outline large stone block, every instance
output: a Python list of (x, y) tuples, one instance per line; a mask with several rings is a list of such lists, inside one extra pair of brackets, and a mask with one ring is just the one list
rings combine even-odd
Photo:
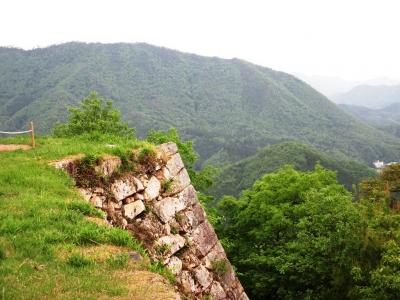
[(174, 256), (172, 256), (169, 261), (167, 265), (168, 269), (175, 275), (179, 275), (182, 270), (182, 262), (178, 257)]
[(196, 219), (198, 223), (203, 223), (206, 219), (206, 217), (205, 212), (203, 208), (199, 202), (198, 202), (194, 204), (192, 208), (195, 218)]
[(170, 176), (174, 177), (175, 176), (184, 168), (184, 165), (180, 155), (177, 153), (173, 155), (172, 155), (166, 164), (166, 167), (170, 173)]
[(136, 218), (135, 224), (129, 224), (128, 227), (134, 234), (138, 240), (142, 241), (146, 246), (150, 250), (154, 248), (153, 242), (160, 237), (168, 234), (167, 230), (165, 225), (161, 223), (156, 215), (149, 213), (144, 218), (140, 219)]
[(178, 149), (176, 144), (172, 142), (168, 142), (157, 146), (157, 150), (160, 152), (164, 153), (171, 156), (178, 152)]
[(216, 261), (226, 261), (227, 264), (229, 264), (224, 250), (220, 242), (218, 241), (215, 245), (206, 256), (205, 256), (203, 260), (204, 262), (206, 267), (211, 270), (213, 267), (213, 263)]
[(217, 237), (212, 227), (208, 222), (203, 222), (205, 223), (200, 224), (197, 228), (193, 230), (191, 238), (193, 243), (198, 251), (199, 251), (199, 255), (203, 256), (207, 255), (217, 242)]
[(89, 202), (90, 198), (91, 199), (93, 192), (93, 191), (89, 189), (79, 188), (78, 190), (81, 195), (85, 200)]
[(128, 219), (133, 220), (134, 218), (145, 210), (145, 206), (143, 202), (140, 200), (138, 200), (123, 206), (124, 210), (124, 216)]
[(209, 287), (213, 280), (212, 276), (208, 270), (202, 265), (199, 265), (194, 271), (195, 277), (201, 286), (203, 291)]
[(136, 187), (136, 191), (139, 192), (143, 191), (144, 190), (144, 186), (143, 184), (138, 178), (134, 177), (133, 176), (133, 180)]
[(190, 185), (190, 178), (188, 173), (186, 169), (184, 168), (174, 177), (173, 178), (173, 182), (170, 194), (175, 194), (180, 192)]
[(196, 285), (194, 280), (190, 272), (188, 271), (183, 271), (181, 274), (181, 284), (184, 292), (188, 294), (194, 293), (196, 290)]
[(146, 200), (152, 200), (158, 197), (160, 192), (161, 186), (160, 181), (154, 176), (152, 176), (148, 182), (145, 191), (144, 195)]
[(136, 191), (136, 187), (134, 181), (130, 179), (132, 178), (127, 177), (127, 178), (115, 180), (115, 181), (111, 186), (111, 190), (113, 194), (115, 199), (118, 201), (122, 200), (127, 197), (133, 195)]
[(193, 247), (189, 247), (182, 251), (182, 253), (180, 255), (181, 261), (182, 259), (184, 269), (192, 270), (193, 269), (199, 265), (200, 265), (201, 261), (198, 257), (196, 251)]
[(84, 157), (84, 154), (77, 154), (79, 155), (75, 155), (67, 157), (66, 157), (60, 160), (51, 162), (50, 165), (51, 165), (58, 169), (62, 169), (72, 176), (76, 175), (77, 167), (79, 165), (79, 161)]
[(183, 247), (184, 247), (186, 241), (183, 237), (177, 234), (173, 234), (173, 235), (164, 236), (158, 239), (155, 244), (156, 251), (158, 250), (162, 252), (163, 253), (159, 253), (165, 257), (169, 257), (171, 256)]
[(186, 204), (186, 206), (189, 206), (199, 203), (196, 190), (194, 188), (192, 185), (189, 185), (178, 194), (178, 197), (183, 199), (183, 200)]
[(226, 294), (224, 290), (218, 281), (214, 281), (211, 286), (210, 292), (210, 296), (211, 294), (213, 300), (221, 300), (226, 298)]
[(95, 171), (100, 174), (107, 176), (111, 175), (118, 170), (122, 163), (120, 158), (116, 156), (107, 156), (103, 158), (102, 158), (98, 166), (95, 166)]
[(102, 208), (103, 206), (103, 204), (106, 199), (106, 197), (101, 195), (93, 195), (90, 200), (90, 204), (91, 203), (97, 208)]
[(185, 204), (182, 199), (178, 198), (174, 198), (168, 197), (154, 204), (154, 210), (155, 212), (164, 223), (166, 223), (172, 219), (175, 215), (178, 212), (186, 208)]
[(188, 232), (199, 225), (192, 210), (190, 209), (191, 210), (186, 210), (181, 212), (177, 214), (176, 218), (179, 225), (183, 231)]

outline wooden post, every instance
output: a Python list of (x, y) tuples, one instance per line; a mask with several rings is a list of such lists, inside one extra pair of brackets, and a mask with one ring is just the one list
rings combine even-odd
[(32, 148), (35, 148), (35, 140), (34, 127), (33, 122), (30, 122), (31, 138)]

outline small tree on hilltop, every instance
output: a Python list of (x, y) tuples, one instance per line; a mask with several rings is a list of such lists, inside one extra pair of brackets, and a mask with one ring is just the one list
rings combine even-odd
[(118, 136), (135, 137), (135, 129), (129, 128), (128, 124), (121, 121), (121, 114), (119, 110), (112, 107), (112, 100), (101, 98), (96, 92), (92, 92), (81, 101), (81, 107), (69, 107), (68, 110), (70, 114), (67, 124), (57, 124), (54, 129), (54, 135), (59, 137), (66, 136), (74, 136), (86, 134), (102, 134)]

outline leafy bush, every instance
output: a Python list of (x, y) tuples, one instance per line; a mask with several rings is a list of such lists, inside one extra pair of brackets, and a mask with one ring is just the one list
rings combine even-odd
[(126, 124), (121, 121), (121, 113), (112, 106), (112, 101), (100, 97), (96, 92), (92, 92), (85, 98), (81, 101), (81, 107), (71, 107), (68, 109), (70, 114), (68, 122), (65, 124), (57, 124), (54, 129), (54, 135), (60, 137), (77, 136), (85, 134), (89, 134), (94, 137), (98, 137), (105, 134), (108, 135), (134, 137), (136, 132)]

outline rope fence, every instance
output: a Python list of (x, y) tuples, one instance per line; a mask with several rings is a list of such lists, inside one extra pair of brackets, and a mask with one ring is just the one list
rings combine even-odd
[(22, 134), (31, 133), (31, 142), (32, 148), (35, 148), (35, 141), (34, 126), (33, 122), (30, 122), (30, 129), (25, 131), (12, 132), (4, 131), (0, 131), (0, 134), (13, 135), (17, 135)]

